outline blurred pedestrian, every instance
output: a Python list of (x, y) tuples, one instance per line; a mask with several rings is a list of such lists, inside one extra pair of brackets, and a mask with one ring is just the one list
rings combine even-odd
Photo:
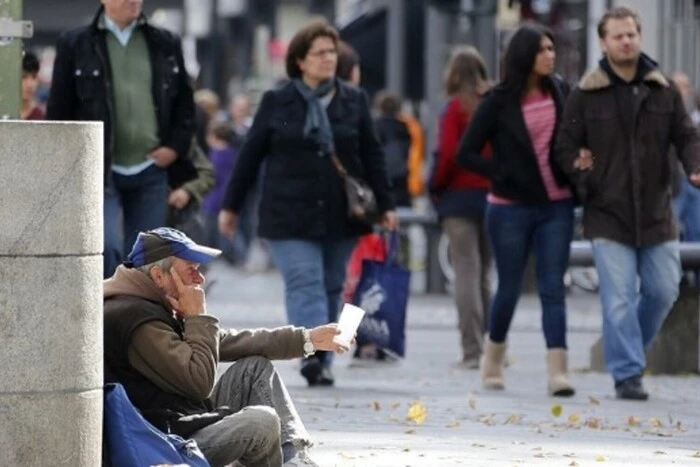
[(385, 156), (386, 170), (392, 185), (394, 199), (397, 207), (412, 207), (411, 196), (408, 190), (408, 165), (411, 137), (406, 124), (399, 118), (401, 109), (401, 101), (400, 97), (386, 90), (382, 90), (375, 95), (375, 128)]
[(647, 351), (678, 295), (681, 269), (677, 228), (671, 206), (670, 178), (674, 167), (668, 149), (673, 144), (693, 186), (700, 186), (700, 136), (689, 118), (679, 91), (660, 71), (656, 62), (641, 51), (641, 20), (635, 11), (627, 7), (615, 7), (604, 14), (598, 25), (599, 42), (604, 55), (598, 66), (583, 77), (567, 102), (558, 139), (557, 154), (561, 168), (579, 185), (583, 194), (584, 215), (583, 224), (585, 237), (592, 241), (593, 254), (600, 281), (600, 295), (603, 313), (603, 346), (606, 365), (614, 380), (616, 396), (621, 399), (645, 400), (649, 397), (642, 384)]
[[(534, 24), (521, 26), (512, 37), (506, 51), (504, 61), (505, 71), (503, 80), (488, 93), (477, 108), (458, 149), (457, 161), (467, 169), (491, 179), (490, 193), (487, 197), (486, 226), (498, 272), (498, 287), (491, 303), (489, 333), (480, 365), (483, 386), (488, 389), (504, 389), (503, 368), (508, 332), (521, 291), (524, 276), (529, 257), (534, 251), (538, 292), (542, 306), (542, 322), (547, 351), (548, 393), (555, 396), (573, 396), (574, 390), (567, 375), (566, 310), (564, 277), (568, 264), (570, 244), (573, 235), (574, 205), (572, 193), (563, 174), (552, 163), (554, 137), (564, 103), (566, 85), (554, 75), (555, 53), (553, 35), (547, 28)], [(492, 157), (483, 157), (482, 152), (487, 143), (492, 145)]]
[(194, 101), (184, 63), (179, 39), (170, 32), (150, 25), (142, 12), (143, 0), (102, 0), (102, 4), (91, 24), (65, 33), (58, 39), (47, 118), (53, 120), (104, 121), (104, 181), (104, 276), (109, 278), (135, 241), (137, 233), (159, 227), (166, 223), (169, 187), (174, 189), (197, 176), (196, 169), (188, 157), (194, 132)]
[[(284, 279), (287, 314), (291, 324), (312, 327), (337, 320), (347, 261), (359, 235), (372, 231), (371, 224), (350, 216), (344, 183), (334, 162), (334, 156), (350, 175), (365, 180), (374, 192), (385, 229), (395, 229), (397, 221), (381, 148), (374, 132), (367, 96), (363, 91), (336, 78), (339, 33), (324, 20), (315, 20), (298, 31), (289, 44), (285, 67), (291, 82), (264, 94), (227, 191), (219, 218), (220, 231), (232, 236), (245, 198), (256, 179), (261, 164), (266, 161), (260, 216), (259, 235), (268, 240), (274, 260)], [(303, 359), (301, 373), (311, 386), (333, 384), (330, 355), (319, 353)]]
[(195, 128), (197, 141), (201, 149), (208, 155), (209, 149), (207, 139), (208, 132), (211, 122), (216, 120), (221, 106), (219, 96), (213, 91), (209, 89), (200, 89), (194, 92), (194, 99), (196, 108), (195, 121)]
[(223, 198), (236, 165), (239, 150), (232, 146), (234, 137), (233, 130), (228, 122), (212, 122), (207, 137), (210, 149), (208, 157), (214, 167), (215, 185), (213, 189), (204, 199), (201, 207), (206, 233), (206, 245), (222, 250), (224, 258), (234, 265), (242, 265), (245, 260), (246, 250), (242, 240), (235, 238), (231, 240), (220, 233), (218, 227), (218, 215), (222, 207)]
[(336, 73), (338, 78), (356, 86), (359, 86), (361, 82), (361, 62), (360, 57), (356, 50), (350, 45), (343, 41), (339, 41), (338, 51), (337, 69)]
[(36, 95), (39, 83), (38, 75), (40, 70), (40, 63), (38, 57), (32, 52), (28, 50), (24, 51), (22, 65), (22, 74), (21, 89), (22, 93), (21, 100), (21, 118), (24, 120), (44, 120), (45, 116), (45, 112), (38, 104), (36, 100)]
[[(490, 184), (488, 178), (466, 170), (457, 165), (457, 149), (461, 138), (468, 126), (478, 103), (489, 87), (485, 63), (478, 50), (470, 46), (455, 49), (446, 68), (444, 78), (445, 90), (449, 100), (440, 118), (436, 159), (430, 182), (430, 190), (444, 231), (448, 236), (450, 247), (450, 258), (455, 274), (454, 287), (461, 341), (462, 357), (458, 367), (468, 369), (478, 369), (483, 347), (484, 317), (489, 308), (491, 294), (490, 279), (491, 252), (484, 225), (486, 198)], [(485, 157), (490, 157), (490, 148), (486, 147), (480, 154)]]

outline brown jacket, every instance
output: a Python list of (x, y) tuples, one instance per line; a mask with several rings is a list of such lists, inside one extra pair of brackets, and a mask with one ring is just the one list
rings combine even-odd
[[(185, 320), (183, 338), (163, 321), (150, 321), (136, 328), (128, 348), (128, 359), (131, 366), (161, 389), (187, 398), (199, 401), (207, 398), (213, 389), (216, 379), (217, 364), (221, 361), (233, 361), (249, 356), (263, 356), (271, 360), (303, 357), (303, 334), (301, 329), (290, 326), (273, 329), (241, 330), (220, 330), (218, 318), (208, 315), (200, 315)], [(114, 276), (104, 282), (104, 298), (130, 296), (161, 303), (164, 308), (170, 309), (162, 293), (146, 274), (120, 265)]]
[[(634, 246), (652, 245), (677, 238), (677, 231), (671, 207), (671, 173), (675, 168), (669, 154), (670, 145), (674, 146), (688, 174), (700, 171), (700, 136), (687, 114), (680, 93), (658, 69), (651, 67), (631, 89), (633, 115), (625, 119), (620, 116), (620, 88), (606, 71), (599, 67), (586, 74), (568, 98), (557, 140), (556, 155), (558, 164), (577, 186), (584, 206), (583, 226), (586, 238), (604, 238)], [(580, 148), (589, 148), (595, 158), (593, 170), (580, 172), (572, 166)]]

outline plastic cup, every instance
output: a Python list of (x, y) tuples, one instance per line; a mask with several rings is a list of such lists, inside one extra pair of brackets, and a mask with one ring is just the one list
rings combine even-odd
[(335, 342), (342, 345), (349, 346), (365, 313), (365, 311), (356, 306), (345, 303), (342, 309), (338, 323), (338, 328), (342, 332), (334, 337)]

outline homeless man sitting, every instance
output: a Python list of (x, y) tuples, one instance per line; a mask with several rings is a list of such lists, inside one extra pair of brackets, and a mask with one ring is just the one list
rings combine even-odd
[[(316, 465), (306, 454), (311, 442), (283, 382), (269, 360), (307, 357), (316, 350), (344, 352), (346, 348), (333, 341), (339, 331), (334, 323), (309, 330), (288, 326), (273, 329), (237, 330), (220, 330), (218, 319), (206, 313), (204, 278), (198, 267), (220, 256), (220, 251), (198, 245), (181, 232), (171, 228), (158, 228), (138, 235), (127, 262), (117, 268), (115, 274), (104, 282), (104, 337), (106, 382), (122, 383), (132, 402), (150, 422), (162, 430), (194, 439), (211, 466), (224, 466), (237, 461), (247, 466), (281, 466)], [(217, 365), (220, 361), (234, 362), (216, 382)]]

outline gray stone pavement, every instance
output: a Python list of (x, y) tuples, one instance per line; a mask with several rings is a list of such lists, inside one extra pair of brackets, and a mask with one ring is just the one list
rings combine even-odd
[[(700, 466), (700, 379), (696, 376), (650, 376), (645, 379), (653, 398), (646, 403), (615, 401), (609, 375), (587, 372), (589, 348), (599, 335), (600, 323), (597, 296), (579, 293), (569, 296), (569, 335), (570, 363), (578, 393), (574, 398), (557, 400), (546, 396), (545, 350), (540, 328), (539, 306), (535, 297), (524, 296), (516, 313), (509, 344), (512, 364), (506, 371), (506, 391), (485, 393), (480, 387), (477, 371), (453, 370), (450, 365), (458, 358), (458, 335), (454, 308), (450, 296), (412, 296), (409, 302), (406, 358), (402, 363), (353, 367), (348, 356), (337, 358), (335, 368), (336, 384), (335, 388), (307, 388), (297, 371), (298, 362), (276, 362), (279, 369), (316, 444), (311, 454), (323, 466), (483, 466), (696, 465)], [(283, 286), (277, 274), (247, 275), (215, 263), (207, 277), (214, 282), (207, 300), (210, 313), (219, 317), (224, 325), (238, 328), (279, 326), (286, 323), (283, 301)], [(425, 408), (426, 419), (420, 424), (408, 419), (410, 406)]]

